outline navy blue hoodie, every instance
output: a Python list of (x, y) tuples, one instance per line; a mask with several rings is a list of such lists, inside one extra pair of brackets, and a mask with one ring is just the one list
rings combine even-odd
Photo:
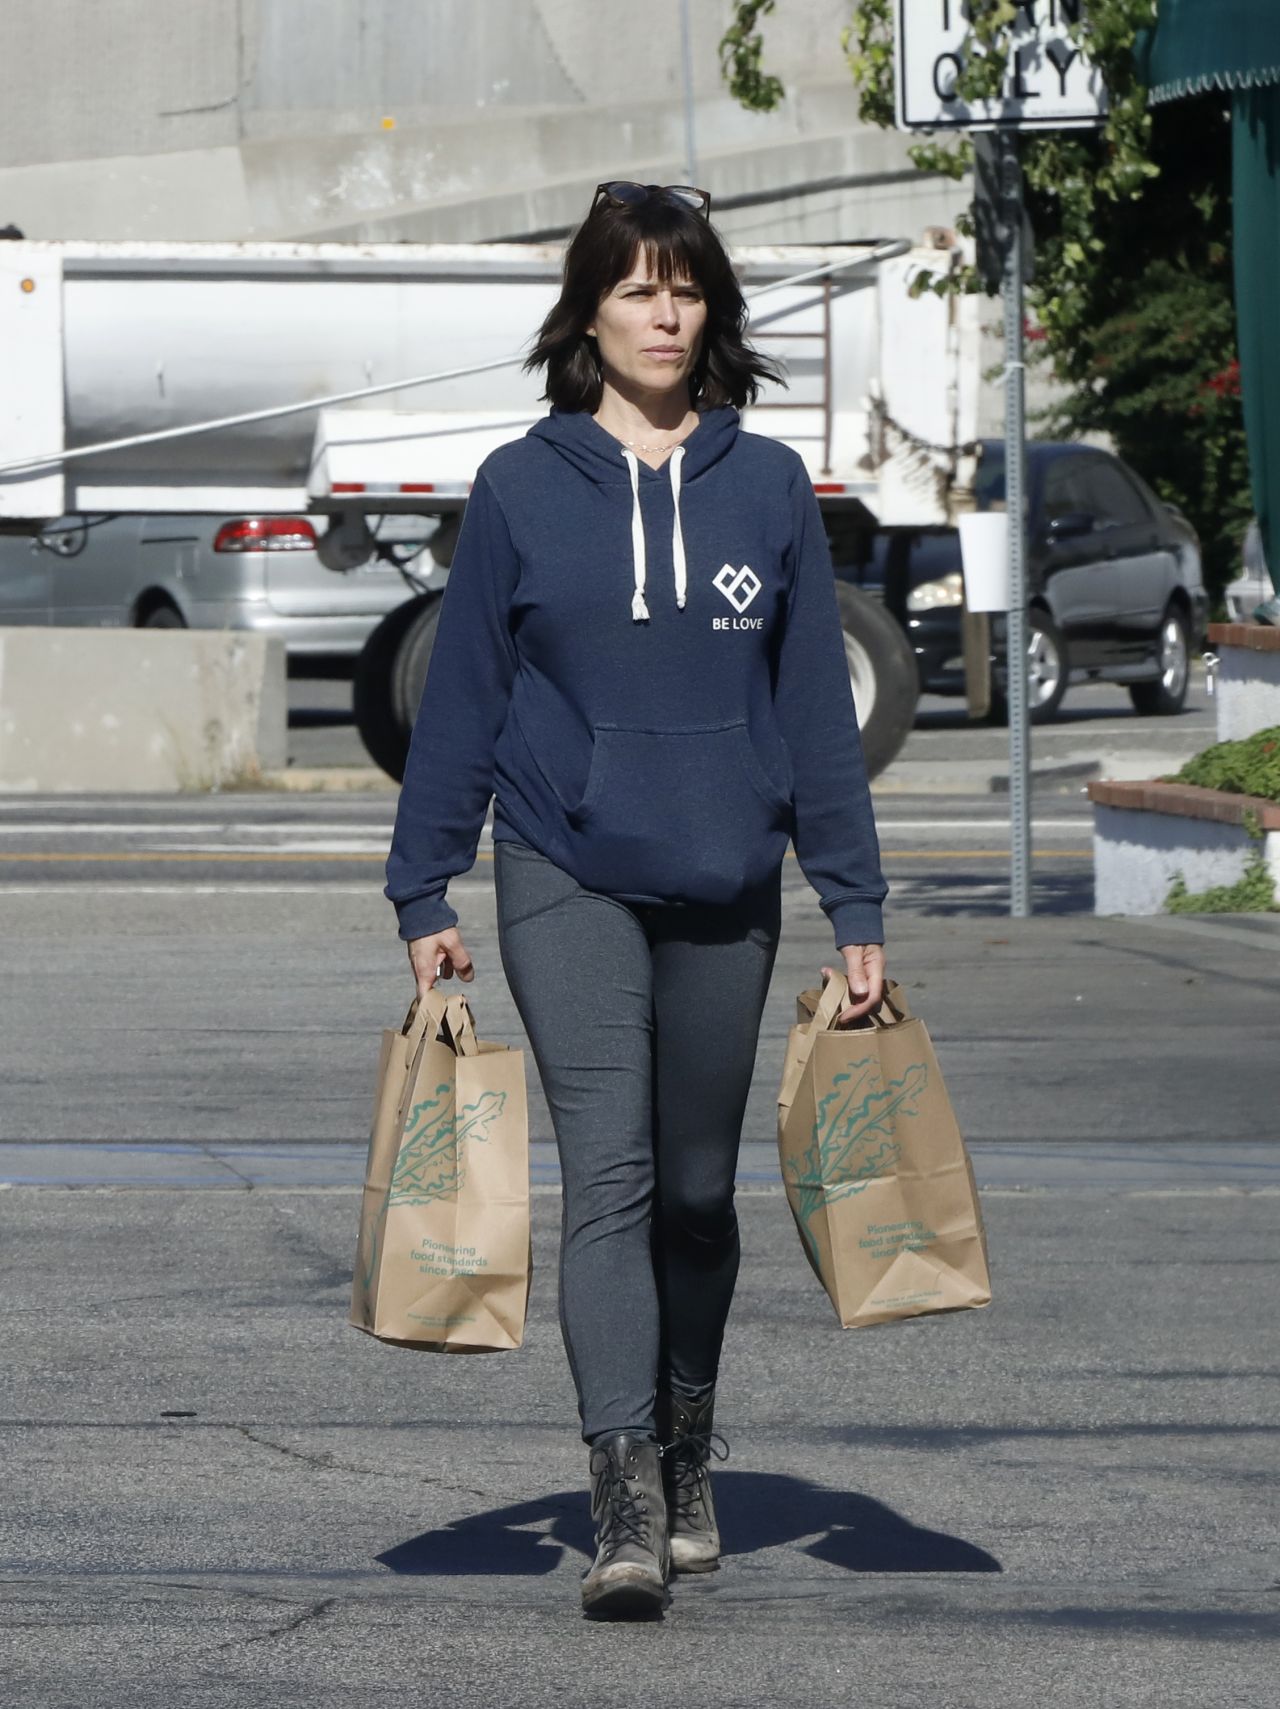
[(777, 873), (790, 842), (834, 929), (836, 945), (883, 941), (881, 903), (886, 895), (822, 517), (801, 458), (778, 442), (741, 431), (736, 409), (708, 409), (683, 444), (658, 471), (639, 461), (587, 413), (553, 410), (525, 436), (489, 455), (478, 470), (455, 551), (407, 764), (388, 864), (388, 887), (406, 941), (445, 929), (458, 921), (444, 897), (448, 880), (473, 866), (489, 801), (494, 800), (494, 838), (525, 841), (588, 887), (629, 902), (730, 903)]

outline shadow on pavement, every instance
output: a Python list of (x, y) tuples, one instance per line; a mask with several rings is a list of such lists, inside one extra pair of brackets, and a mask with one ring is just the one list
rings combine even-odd
[(1280, 1614), (1258, 1610), (1239, 1611), (1210, 1609), (1189, 1604), (1162, 1608), (1107, 1608), (1070, 1606), (1038, 1610), (1002, 1610), (999, 1617), (1002, 1623), (1011, 1622), (1057, 1627), (1078, 1632), (1151, 1636), (1166, 1639), (1237, 1642), (1243, 1639), (1258, 1638), (1273, 1640), (1280, 1635)]
[[(1037, 732), (1050, 731), (1068, 726), (1110, 721), (1133, 724), (1135, 730), (1176, 728), (1179, 719), (1206, 710), (1201, 697), (1189, 698), (1183, 712), (1172, 717), (1140, 715), (1127, 703), (1103, 699), (1094, 704), (1075, 702), (1068, 698), (1048, 723), (1035, 726)], [(953, 705), (924, 707), (917, 710), (914, 726), (917, 730), (957, 730), (994, 731), (1007, 730), (1007, 721), (991, 717), (970, 720), (964, 701), (957, 697)]]
[[(744, 1555), (806, 1539), (802, 1553), (853, 1572), (878, 1573), (929, 1572), (1001, 1572), (1001, 1564), (990, 1553), (966, 1540), (912, 1524), (882, 1503), (864, 1495), (828, 1489), (784, 1475), (723, 1472), (715, 1480), (716, 1502), (728, 1555)], [(477, 1515), (399, 1543), (376, 1558), (399, 1574), (452, 1576), (483, 1575), (537, 1576), (554, 1571), (569, 1549), (590, 1560), (593, 1552), (593, 1531), (585, 1492), (565, 1491)]]
[[(1008, 915), (1008, 885), (1004, 872), (978, 874), (946, 868), (922, 870), (924, 861), (913, 861), (909, 871), (890, 856), (885, 859), (890, 883), (889, 908), (896, 897), (917, 917), (980, 918)], [(1093, 914), (1094, 904), (1094, 876), (1092, 863), (1081, 862), (1079, 872), (1054, 873), (1035, 870), (1032, 883), (1035, 913), (1048, 915)]]

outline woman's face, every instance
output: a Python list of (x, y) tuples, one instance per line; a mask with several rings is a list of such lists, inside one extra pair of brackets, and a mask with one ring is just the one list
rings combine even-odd
[(700, 351), (708, 311), (700, 287), (685, 277), (660, 285), (647, 257), (640, 252), (627, 275), (602, 298), (587, 332), (596, 338), (605, 379), (621, 390), (664, 394), (686, 388)]

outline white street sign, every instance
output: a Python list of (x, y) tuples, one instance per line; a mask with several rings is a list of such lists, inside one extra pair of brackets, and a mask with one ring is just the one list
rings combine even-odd
[(1085, 0), (1020, 0), (1010, 34), (1010, 59), (1001, 98), (969, 104), (956, 96), (955, 82), (963, 66), (964, 43), (969, 23), (969, 0), (897, 0), (895, 56), (898, 127), (905, 129), (1020, 129), (1061, 128), (1096, 124), (1107, 105), (1101, 77), (1069, 34), (1068, 26), (1079, 23)]

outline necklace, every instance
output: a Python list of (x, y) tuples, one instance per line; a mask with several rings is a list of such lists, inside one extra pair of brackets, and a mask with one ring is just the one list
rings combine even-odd
[(622, 438), (618, 435), (612, 435), (619, 439), (620, 443), (630, 449), (652, 454), (669, 452), (681, 444), (694, 430), (698, 425), (696, 421), (693, 426), (678, 438), (666, 444), (651, 444), (639, 441)]

